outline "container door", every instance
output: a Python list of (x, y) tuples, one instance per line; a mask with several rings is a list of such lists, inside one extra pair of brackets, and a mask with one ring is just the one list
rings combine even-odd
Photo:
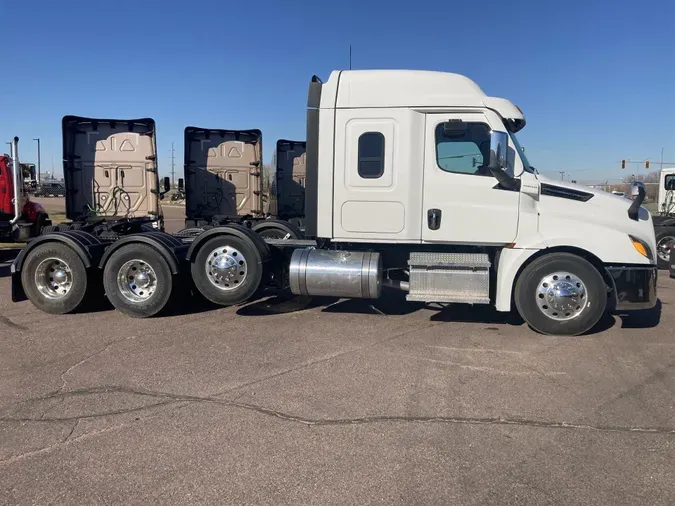
[(519, 192), (500, 188), (497, 181), (488, 171), (490, 135), (492, 129), (505, 131), (495, 115), (478, 113), (440, 113), (426, 115), (422, 227), (422, 241), (432, 243), (477, 244), (481, 245), (506, 244), (513, 242), (517, 234), (518, 218)]

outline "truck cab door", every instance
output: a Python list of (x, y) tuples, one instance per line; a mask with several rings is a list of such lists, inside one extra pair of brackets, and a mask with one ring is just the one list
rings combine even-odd
[(484, 113), (435, 113), (426, 115), (422, 223), (422, 242), (489, 245), (508, 244), (516, 239), (518, 223), (519, 192), (501, 188), (487, 168), (489, 160), (490, 133), (493, 129), (501, 131), (505, 130), (495, 113), (488, 111)]

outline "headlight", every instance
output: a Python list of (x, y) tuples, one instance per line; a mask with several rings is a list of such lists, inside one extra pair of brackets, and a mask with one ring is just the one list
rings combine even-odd
[(651, 250), (645, 242), (638, 239), (630, 235), (629, 237), (636, 251), (651, 261), (654, 260)]

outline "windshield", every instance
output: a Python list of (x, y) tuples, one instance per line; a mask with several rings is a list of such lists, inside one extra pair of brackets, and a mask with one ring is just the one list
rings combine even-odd
[(509, 133), (512, 142), (517, 152), (520, 156), (523, 166), (524, 170), (530, 173), (535, 173), (535, 171), (530, 165), (525, 153), (519, 143), (517, 139), (515, 134)]

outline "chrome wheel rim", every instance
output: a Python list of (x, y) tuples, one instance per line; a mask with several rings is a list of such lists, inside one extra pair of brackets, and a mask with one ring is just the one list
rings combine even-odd
[(147, 262), (137, 259), (133, 259), (122, 265), (118, 272), (117, 281), (118, 292), (126, 299), (131, 302), (138, 303), (148, 300), (153, 294), (157, 287), (157, 277), (155, 271)]
[(671, 242), (675, 241), (675, 236), (665, 236), (660, 239), (657, 244), (657, 253), (660, 259), (666, 262), (670, 262), (670, 248), (668, 247)]
[(57, 257), (51, 257), (42, 261), (37, 267), (35, 273), (35, 283), (40, 293), (47, 298), (55, 300), (65, 298), (72, 288), (73, 276), (70, 266), (63, 260)]
[(219, 247), (211, 251), (207, 258), (205, 266), (205, 272), (210, 283), (219, 290), (227, 291), (234, 290), (243, 283), (247, 275), (247, 263), (246, 259), (242, 253), (234, 247), (228, 245)]
[(583, 281), (577, 276), (568, 272), (554, 272), (542, 278), (538, 284), (537, 291), (535, 296), (537, 305), (541, 312), (553, 320), (562, 321), (570, 320), (579, 316), (583, 313), (588, 304), (587, 292)]

